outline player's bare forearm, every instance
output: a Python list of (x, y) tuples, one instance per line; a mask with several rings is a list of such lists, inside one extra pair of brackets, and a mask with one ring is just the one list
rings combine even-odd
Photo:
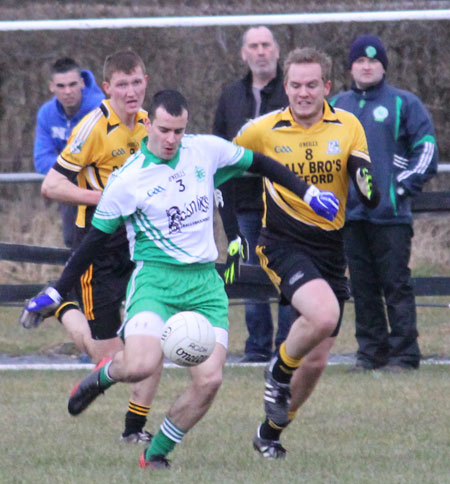
[(97, 190), (88, 190), (77, 186), (65, 176), (52, 168), (44, 179), (41, 189), (41, 192), (44, 197), (63, 203), (75, 205), (97, 205), (101, 197), (102, 192)]

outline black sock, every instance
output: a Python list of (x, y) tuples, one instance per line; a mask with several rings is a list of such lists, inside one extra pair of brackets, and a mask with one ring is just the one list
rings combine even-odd
[(289, 384), (293, 374), (297, 367), (292, 367), (285, 364), (281, 358), (279, 354), (272, 369), (272, 375), (275, 380), (280, 383), (285, 384)]
[(267, 418), (261, 425), (260, 428), (260, 437), (264, 439), (272, 440), (276, 441), (280, 440), (280, 436), (285, 427), (289, 424), (289, 422), (284, 426), (280, 426), (275, 424)]
[(277, 358), (274, 363), (272, 369), (272, 375), (275, 380), (280, 383), (285, 384), (289, 384), (291, 379), (294, 372), (300, 364), (301, 359), (297, 360), (292, 358), (287, 355), (285, 348), (285, 341), (280, 347), (277, 353)]
[(147, 415), (150, 409), (150, 406), (142, 406), (130, 401), (129, 404), (128, 411), (125, 417), (125, 429), (123, 433), (124, 437), (134, 433), (142, 432), (146, 423), (147, 419)]

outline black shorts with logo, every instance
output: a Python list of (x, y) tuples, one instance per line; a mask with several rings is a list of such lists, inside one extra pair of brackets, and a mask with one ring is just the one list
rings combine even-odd
[[(296, 290), (309, 281), (316, 279), (323, 279), (328, 283), (335, 294), (340, 306), (342, 315), (344, 301), (349, 298), (349, 288), (347, 279), (345, 275), (346, 261), (342, 246), (332, 247), (310, 245), (274, 237), (266, 230), (258, 240), (257, 252), (261, 265), (281, 294), (281, 304), (290, 303)], [(341, 317), (338, 326), (332, 336), (338, 334)]]
[(124, 253), (114, 251), (107, 254), (97, 257), (81, 277), (76, 287), (76, 294), (91, 329), (93, 339), (101, 340), (114, 338), (122, 323), (121, 307), (126, 295), (126, 290), (129, 279), (134, 268), (134, 264), (130, 261), (128, 251)]
[(100, 340), (114, 338), (122, 323), (122, 303), (126, 296), (127, 285), (135, 266), (130, 257), (127, 238), (121, 233), (119, 238), (111, 239), (103, 252), (97, 255), (90, 266), (80, 278), (75, 288), (78, 300), (89, 323), (93, 339)]

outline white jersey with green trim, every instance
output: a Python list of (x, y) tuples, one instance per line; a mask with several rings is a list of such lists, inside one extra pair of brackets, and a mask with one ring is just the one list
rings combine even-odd
[(141, 150), (127, 160), (123, 166), (112, 173), (98, 205), (92, 222), (92, 226), (107, 233), (113, 233), (121, 223), (125, 223), (130, 247), (131, 260), (160, 262), (180, 265), (211, 262), (217, 259), (218, 253), (214, 238), (213, 222), (214, 206), (214, 189), (231, 177), (239, 176), (250, 167), (253, 159), (253, 153), (218, 137), (210, 135), (185, 135), (176, 156), (171, 160), (163, 160), (155, 156), (147, 147), (147, 137), (143, 140)]

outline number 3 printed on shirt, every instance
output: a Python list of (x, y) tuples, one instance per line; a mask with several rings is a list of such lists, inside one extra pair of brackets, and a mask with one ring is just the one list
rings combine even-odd
[(186, 188), (184, 184), (183, 185), (183, 180), (181, 179), (175, 181), (179, 184), (179, 191), (181, 192), (185, 191)]

